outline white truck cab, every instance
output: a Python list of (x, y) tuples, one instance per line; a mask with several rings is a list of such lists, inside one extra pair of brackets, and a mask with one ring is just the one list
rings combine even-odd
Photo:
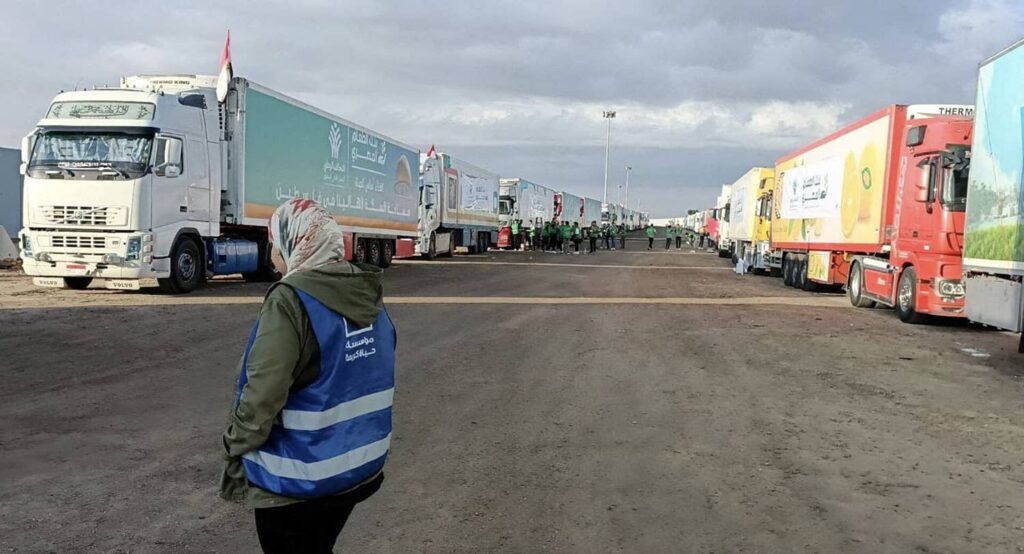
[[(24, 187), (22, 243), (24, 269), (39, 285), (86, 288), (94, 278), (104, 279), (108, 288), (138, 289), (140, 278), (156, 278), (171, 288), (186, 287), (203, 273), (201, 237), (218, 236), (221, 210), (220, 112), (210, 77), (175, 76), (162, 78), (130, 77), (122, 79), (121, 87), (60, 93), (52, 102), (45, 116), (22, 142), (22, 167)], [(174, 248), (183, 234), (198, 237), (189, 248)]]

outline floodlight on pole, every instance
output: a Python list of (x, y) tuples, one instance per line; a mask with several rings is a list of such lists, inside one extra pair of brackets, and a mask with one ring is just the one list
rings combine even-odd
[(617, 112), (613, 111), (604, 111), (602, 117), (608, 120), (607, 128), (606, 141), (605, 163), (604, 174), (604, 182), (603, 203), (607, 204), (608, 200), (607, 196), (608, 180), (608, 169), (610, 150), (610, 140), (611, 120), (615, 118)]

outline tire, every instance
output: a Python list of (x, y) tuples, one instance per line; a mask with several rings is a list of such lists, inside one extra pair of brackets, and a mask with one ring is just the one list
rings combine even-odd
[(380, 268), (387, 268), (391, 266), (394, 255), (395, 245), (395, 241), (391, 240), (381, 240), (381, 247), (382, 255)]
[(355, 245), (353, 254), (352, 258), (353, 262), (363, 264), (367, 263), (367, 254), (366, 239), (359, 238), (355, 241)]
[(259, 266), (257, 271), (243, 274), (243, 278), (248, 282), (264, 282), (271, 283), (279, 281), (282, 277), (281, 273), (274, 267), (271, 254), (272, 250), (270, 243), (264, 240), (258, 241)]
[(783, 281), (786, 286), (790, 287), (794, 286), (794, 273), (793, 269), (794, 263), (792, 256), (788, 254), (784, 254), (782, 265)]
[(436, 248), (436, 233), (432, 231), (429, 240), (428, 248), (426, 252), (423, 257), (428, 260), (432, 260), (436, 257), (437, 253)]
[(847, 287), (847, 294), (850, 301), (853, 306), (859, 308), (872, 308), (876, 303), (864, 295), (864, 274), (862, 264), (858, 262), (854, 262), (851, 266)]
[(913, 267), (908, 267), (903, 272), (899, 280), (896, 297), (895, 309), (900, 319), (905, 323), (914, 324), (922, 323), (926, 318), (926, 316), (916, 311), (916, 293), (917, 285), (916, 272)]
[(86, 290), (94, 279), (90, 277), (65, 277), (63, 280), (66, 287), (74, 290)]
[(380, 241), (376, 239), (366, 239), (367, 245), (367, 263), (376, 267), (381, 267), (382, 252), (381, 249)]
[(801, 257), (795, 257), (793, 282), (795, 287), (802, 290), (806, 290), (808, 280), (807, 275), (807, 261)]
[(173, 294), (183, 294), (191, 292), (200, 286), (205, 277), (205, 269), (202, 256), (199, 247), (193, 238), (187, 237), (178, 240), (174, 247), (170, 258), (171, 266), (171, 274), (169, 278), (158, 279), (159, 287), (165, 292)]

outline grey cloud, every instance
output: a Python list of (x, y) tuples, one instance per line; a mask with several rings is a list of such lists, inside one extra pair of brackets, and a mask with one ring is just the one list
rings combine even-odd
[[(1, 70), (6, 78), (0, 97), (0, 144), (13, 145), (28, 131), (57, 90), (115, 81), (122, 74), (144, 72), (214, 72), (225, 29), (232, 27), (236, 72), (422, 147), (441, 140), (468, 160), (504, 172), (591, 188), (601, 182), (603, 127), (579, 107), (619, 107), (613, 154), (616, 164), (633, 163), (656, 215), (673, 216), (675, 202), (708, 202), (719, 185), (805, 141), (832, 123), (827, 117), (810, 126), (767, 117), (769, 125), (751, 125), (758, 110), (777, 102), (822, 113), (834, 109), (836, 126), (893, 102), (972, 102), (976, 61), (1011, 41), (1022, 27), (1024, 10), (1012, 0), (905, 2), (818, 0), (771, 2), (760, 0), (637, 0), (629, 2), (510, 0), (453, 2), (289, 0), (219, 3), (185, 0), (170, 3), (49, 1), (8, 5), (0, 25)], [(631, 120), (630, 110), (668, 110), (693, 102), (710, 116), (696, 122)], [(674, 149), (665, 149), (665, 137), (674, 139)]]

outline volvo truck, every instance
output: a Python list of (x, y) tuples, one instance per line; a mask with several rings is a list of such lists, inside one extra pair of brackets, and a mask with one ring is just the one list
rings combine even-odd
[(417, 233), (417, 149), (243, 78), (231, 79), (224, 103), (217, 102), (216, 78), (192, 75), (123, 77), (119, 87), (60, 93), (35, 128), (22, 142), (22, 171), (24, 175), (23, 227), (20, 231), (24, 269), (36, 285), (84, 289), (96, 280), (113, 289), (138, 289), (143, 279), (156, 279), (162, 289), (175, 293), (190, 292), (212, 275), (240, 273), (250, 280), (272, 280), (278, 277), (270, 261), (266, 226), (274, 209), (289, 198), (313, 199), (326, 207), (343, 227), (346, 257), (386, 267), (397, 253), (411, 254)]

